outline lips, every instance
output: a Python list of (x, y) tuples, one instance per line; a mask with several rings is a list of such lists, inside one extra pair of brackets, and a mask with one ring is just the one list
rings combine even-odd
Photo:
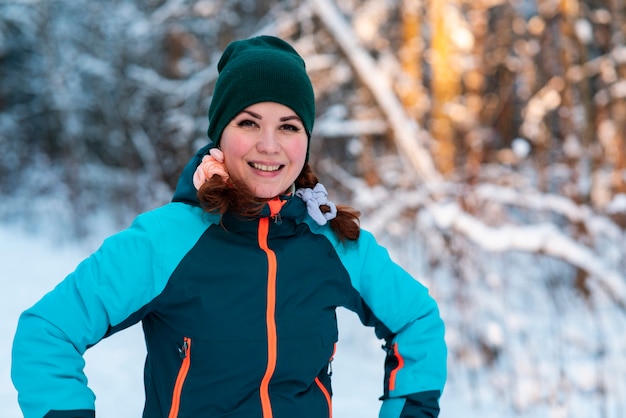
[(253, 163), (249, 163), (250, 166), (258, 170), (266, 172), (274, 172), (279, 170), (285, 165), (269, 165), (258, 163), (251, 162)]

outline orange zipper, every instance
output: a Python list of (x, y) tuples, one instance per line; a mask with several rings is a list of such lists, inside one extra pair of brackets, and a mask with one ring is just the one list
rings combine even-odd
[(178, 373), (173, 392), (172, 403), (168, 418), (176, 418), (179, 412), (182, 389), (189, 370), (191, 357), (190, 355), (191, 339), (185, 336), (183, 343), (183, 346), (179, 349), (182, 360), (183, 359)]
[(275, 316), (276, 298), (277, 261), (275, 252), (269, 248), (268, 242), (270, 219), (271, 217), (277, 224), (281, 224), (280, 215), (280, 210), (287, 201), (281, 201), (278, 197), (267, 202), (270, 209), (270, 217), (260, 219), (258, 230), (258, 243), (260, 247), (266, 254), (268, 263), (267, 284), (266, 307), (267, 344), (268, 354), (266, 370), (260, 385), (260, 395), (262, 408), (263, 418), (272, 418), (273, 416), (269, 391), (269, 383), (275, 371), (277, 360), (277, 333)]
[(267, 242), (269, 230), (269, 218), (263, 218), (259, 220), (258, 241), (259, 245), (267, 255), (268, 263), (266, 314), (267, 340), (268, 356), (266, 370), (260, 385), (260, 394), (263, 416), (265, 418), (271, 418), (273, 416), (269, 394), (269, 383), (275, 370), (277, 359), (277, 337), (275, 317), (276, 291), (276, 255), (268, 246)]

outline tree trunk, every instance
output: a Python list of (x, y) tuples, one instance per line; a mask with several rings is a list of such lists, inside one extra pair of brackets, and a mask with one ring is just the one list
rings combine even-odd
[(436, 146), (434, 153), (435, 161), (440, 171), (445, 175), (451, 175), (455, 170), (455, 133), (451, 119), (447, 112), (446, 108), (449, 103), (456, 101), (460, 93), (460, 76), (458, 68), (454, 61), (454, 48), (450, 36), (451, 29), (447, 23), (450, 22), (449, 15), (456, 7), (455, 0), (431, 0), (429, 4), (430, 24), (432, 29), (431, 50), (432, 82), (432, 108), (431, 133), (435, 140)]
[(428, 100), (425, 96), (423, 85), (422, 60), (424, 49), (421, 32), (422, 28), (422, 2), (417, 0), (403, 0), (401, 4), (402, 44), (398, 52), (398, 56), (403, 73), (403, 78), (397, 83), (397, 91), (409, 117), (419, 121), (425, 112), (424, 105)]

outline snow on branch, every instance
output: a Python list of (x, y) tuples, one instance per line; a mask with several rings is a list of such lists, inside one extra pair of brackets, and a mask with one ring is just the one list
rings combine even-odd
[(362, 178), (353, 176), (339, 165), (328, 159), (318, 161), (319, 167), (328, 175), (354, 193), (358, 193), (363, 190), (367, 193), (370, 189), (367, 184)]
[(553, 224), (543, 224), (528, 226), (503, 226), (495, 228), (486, 225), (465, 212), (455, 203), (431, 204), (426, 207), (436, 225), (440, 228), (462, 234), (487, 251), (498, 252), (512, 251), (517, 250), (531, 253), (544, 254), (564, 261), (582, 270), (608, 291), (608, 293), (622, 309), (626, 309), (626, 277), (608, 266), (586, 246), (576, 242), (556, 229)]
[(315, 12), (329, 32), (338, 44), (350, 63), (355, 73), (372, 94), (387, 119), (393, 134), (393, 138), (396, 144), (427, 186), (430, 182), (439, 182), (442, 178), (435, 168), (431, 156), (423, 145), (426, 133), (412, 120), (407, 116), (386, 75), (379, 70), (372, 58), (357, 41), (357, 36), (330, 0), (313, 0), (312, 4)]
[(190, 78), (183, 80), (173, 80), (165, 78), (152, 69), (143, 67), (136, 65), (129, 65), (126, 72), (127, 77), (155, 90), (170, 95), (176, 95), (180, 97), (186, 98), (199, 92), (203, 86), (213, 81), (217, 78), (217, 74), (216, 65), (211, 64), (203, 70), (196, 73)]
[[(532, 254), (541, 254), (561, 260), (584, 271), (609, 294), (622, 309), (626, 310), (626, 277), (607, 265), (592, 249), (578, 242), (561, 232), (552, 224), (489, 226), (466, 212), (455, 202), (440, 203), (433, 201), (428, 190), (399, 190), (391, 192), (382, 187), (378, 188), (369, 188), (362, 179), (351, 176), (339, 166), (329, 161), (323, 161), (321, 166), (327, 173), (346, 186), (355, 193), (354, 202), (367, 207), (367, 195), (371, 201), (386, 201), (385, 205), (371, 206), (379, 208), (368, 214), (365, 227), (374, 233), (378, 233), (407, 209), (424, 208), (430, 216), (435, 226), (439, 229), (464, 236), (487, 251), (501, 253), (509, 251), (520, 251)], [(509, 204), (514, 204), (537, 210), (550, 210), (563, 215), (573, 222), (584, 222), (590, 224), (603, 225), (603, 231), (614, 238), (619, 232), (596, 216), (586, 207), (577, 205), (563, 197), (526, 194), (522, 195), (514, 190), (491, 185), (479, 186), (477, 193), (481, 198)], [(441, 188), (437, 194), (441, 200), (443, 195), (454, 196), (459, 192), (453, 187), (446, 190)]]
[(327, 138), (338, 137), (357, 137), (366, 135), (381, 134), (387, 131), (388, 126), (386, 122), (382, 120), (346, 120), (342, 121), (331, 119), (316, 121), (316, 135)]
[(157, 26), (176, 15), (179, 14), (184, 5), (185, 0), (169, 0), (163, 4), (152, 14), (151, 19), (154, 26)]
[(565, 197), (558, 195), (527, 191), (521, 192), (511, 188), (503, 187), (491, 184), (479, 185), (475, 190), (475, 195), (481, 199), (535, 210), (548, 211), (565, 217), (571, 222), (584, 224), (587, 230), (593, 233), (598, 233), (603, 234), (613, 239), (620, 239), (622, 235), (621, 229), (607, 218), (596, 215), (591, 208), (585, 205), (580, 205)]
[(163, 93), (174, 93), (180, 86), (181, 82), (177, 80), (170, 80), (162, 76), (152, 69), (139, 66), (140, 65), (128, 65), (126, 73), (127, 77), (153, 89)]

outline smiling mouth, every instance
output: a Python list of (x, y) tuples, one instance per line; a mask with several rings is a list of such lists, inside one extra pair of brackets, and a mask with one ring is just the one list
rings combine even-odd
[(282, 165), (268, 165), (256, 163), (248, 163), (251, 167), (261, 171), (268, 172), (274, 172), (279, 170), (284, 166)]

